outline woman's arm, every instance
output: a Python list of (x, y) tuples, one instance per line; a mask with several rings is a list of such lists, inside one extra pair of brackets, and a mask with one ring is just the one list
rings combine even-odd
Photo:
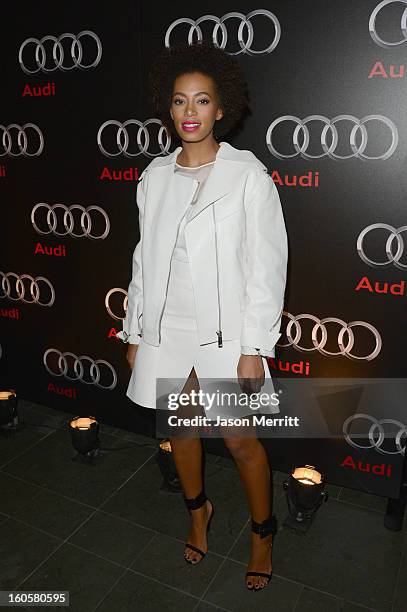
[(143, 222), (145, 199), (147, 185), (146, 181), (148, 176), (144, 169), (141, 175), (137, 187), (137, 191), (136, 198), (139, 211), (139, 223), (140, 239), (135, 248), (133, 253), (132, 264), (132, 277), (128, 289), (128, 301), (126, 315), (123, 321), (123, 330), (116, 334), (117, 337), (130, 344), (138, 344), (141, 333), (141, 319), (143, 303), (143, 287), (141, 257), (141, 252), (143, 236)]
[(240, 341), (241, 347), (261, 347), (262, 351), (273, 352), (276, 343), (281, 336), (280, 329), (286, 283), (288, 252), (288, 241), (281, 204), (277, 188), (269, 174), (264, 172), (258, 181), (253, 193), (245, 204), (246, 220), (246, 241), (245, 250), (246, 272), (246, 289), (244, 314)]

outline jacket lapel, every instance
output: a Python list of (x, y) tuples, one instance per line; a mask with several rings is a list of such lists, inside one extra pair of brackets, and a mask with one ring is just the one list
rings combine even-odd
[(217, 158), (203, 186), (198, 195), (198, 201), (193, 207), (188, 220), (188, 224), (201, 212), (208, 206), (219, 200), (228, 194), (232, 190), (234, 182), (233, 179), (233, 175), (236, 170), (234, 169), (232, 164), (225, 163), (222, 159)]
[[(239, 170), (238, 165), (230, 163), (228, 159), (228, 143), (221, 142), (212, 168), (204, 184), (199, 193), (197, 202), (193, 207), (188, 220), (188, 224), (201, 212), (208, 206), (221, 199), (231, 191), (235, 182), (236, 174)], [(183, 147), (179, 146), (170, 154), (164, 159), (160, 159), (159, 168), (160, 173), (165, 173), (166, 193), (164, 207), (174, 213), (175, 209), (180, 211), (185, 210), (186, 203), (183, 196), (187, 193), (192, 195), (194, 191), (191, 186), (192, 180), (180, 174), (174, 172), (176, 160)]]

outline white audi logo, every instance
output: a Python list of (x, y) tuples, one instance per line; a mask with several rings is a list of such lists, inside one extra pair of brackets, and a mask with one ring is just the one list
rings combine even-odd
[[(239, 12), (230, 12), (220, 18), (213, 15), (205, 15), (195, 20), (188, 18), (180, 18), (170, 24), (166, 32), (165, 37), (165, 47), (170, 48), (170, 36), (173, 30), (179, 25), (186, 24), (190, 26), (188, 37), (188, 44), (191, 45), (193, 41), (193, 34), (196, 33), (198, 41), (202, 41), (203, 37), (202, 30), (199, 25), (206, 21), (214, 22), (212, 37), (213, 42), (215, 46), (225, 49), (228, 38), (228, 33), (224, 22), (229, 19), (239, 19), (240, 21), (237, 36), (240, 49), (234, 52), (225, 51), (231, 55), (236, 55), (243, 53), (254, 56), (268, 54), (272, 52), (277, 46), (281, 36), (281, 27), (278, 19), (271, 11), (264, 9), (256, 9), (245, 15)], [(265, 48), (261, 50), (254, 50), (252, 46), (254, 35), (253, 23), (249, 20), (256, 16), (263, 16), (273, 23), (274, 27), (274, 37), (271, 43)], [(221, 30), (222, 40), (219, 46), (218, 43), (218, 30)]]
[[(336, 317), (328, 317), (320, 319), (310, 314), (300, 314), (295, 316), (283, 310), (283, 314), (289, 318), (286, 330), (288, 344), (278, 343), (276, 344), (282, 347), (293, 346), (298, 350), (302, 352), (307, 352), (317, 350), (322, 354), (333, 356), (342, 355), (354, 360), (364, 360), (369, 361), (374, 359), (379, 354), (382, 347), (382, 342), (380, 334), (374, 326), (364, 321), (355, 321), (348, 323)], [(353, 329), (356, 326), (360, 326), (365, 328), (371, 332), (375, 341), (375, 348), (371, 353), (365, 356), (358, 356), (351, 353), (355, 340)], [(341, 326), (337, 339), (339, 350), (335, 352), (329, 351), (324, 348), (328, 339), (328, 333), (325, 324), (330, 322), (338, 324)], [(300, 345), (302, 332), (299, 320), (308, 319), (315, 323), (311, 333), (312, 347), (305, 347)], [(294, 327), (295, 335), (293, 336), (292, 331)], [(318, 335), (322, 336), (318, 341)]]
[[(85, 208), (79, 204), (75, 204), (68, 207), (60, 203), (52, 205), (45, 203), (37, 203), (33, 208), (31, 214), (31, 221), (34, 228), (38, 233), (45, 235), (51, 233), (58, 236), (70, 235), (76, 238), (85, 237), (96, 239), (105, 239), (108, 235), (110, 231), (110, 221), (106, 212), (100, 207), (96, 205), (92, 205)], [(104, 223), (104, 231), (98, 235), (92, 234), (92, 211), (102, 216)], [(46, 222), (48, 226), (48, 230), (41, 230), (35, 219), (36, 212), (42, 209), (46, 210)], [(74, 231), (74, 225), (75, 223), (73, 211), (77, 210), (81, 212), (80, 222), (81, 230), (80, 234)], [(65, 231), (57, 231), (57, 226), (58, 222), (57, 215), (57, 210), (63, 210), (63, 216), (62, 221)]]
[[(382, 223), (376, 223), (368, 226), (362, 230), (357, 239), (357, 251), (361, 259), (367, 264), (373, 267), (385, 266), (394, 263), (395, 266), (403, 270), (407, 269), (407, 265), (400, 262), (402, 256), (404, 251), (404, 242), (401, 233), (407, 231), (407, 226), (402, 226), (397, 229), (390, 225)], [(367, 256), (365, 252), (363, 242), (367, 234), (378, 229), (383, 229), (390, 232), (385, 245), (387, 260), (383, 262), (377, 262)], [(396, 240), (397, 248), (395, 253), (393, 253), (393, 241)]]
[[(0, 125), (0, 132), (2, 132), (2, 142), (0, 152), (0, 156), (9, 155), (15, 157), (22, 155), (30, 157), (38, 156), (42, 153), (44, 146), (44, 137), (39, 127), (32, 123), (27, 123), (22, 126), (15, 124), (11, 124), (7, 126)], [(14, 141), (18, 148), (18, 152), (13, 152), (13, 132), (17, 138)], [(32, 152), (28, 152), (29, 144), (30, 140), (30, 146), (33, 150)]]
[[(0, 275), (2, 278), (1, 285), (3, 293), (0, 298), (7, 298), (15, 301), (20, 300), (26, 303), (35, 303), (44, 306), (52, 306), (55, 301), (55, 292), (53, 287), (49, 280), (42, 276), (33, 277), (27, 274), (18, 275), (13, 272), (3, 273), (5, 272), (0, 271)], [(40, 301), (40, 283), (47, 285), (51, 294), (48, 302)], [(23, 280), (27, 278), (30, 282), (29, 289), (32, 300), (25, 299), (26, 291)], [(10, 278), (15, 278), (15, 289), (16, 297), (12, 297), (12, 292)]]
[[(369, 115), (361, 119), (351, 115), (338, 115), (331, 120), (321, 115), (311, 115), (302, 120), (294, 116), (288, 115), (277, 118), (271, 123), (266, 134), (266, 143), (270, 152), (279, 159), (286, 159), (293, 158), (299, 155), (304, 159), (317, 159), (327, 155), (332, 159), (348, 159), (354, 157), (366, 160), (388, 159), (396, 150), (398, 142), (398, 132), (395, 124), (389, 118), (379, 115)], [(389, 128), (392, 141), (387, 150), (380, 155), (371, 156), (364, 153), (368, 140), (365, 124), (370, 121), (378, 121), (383, 123)], [(277, 150), (272, 142), (273, 130), (280, 124), (287, 121), (296, 124), (293, 135), (293, 144), (296, 153), (284, 154)], [(340, 121), (350, 121), (354, 123), (350, 136), (350, 143), (353, 153), (346, 155), (342, 155), (335, 153), (339, 140), (338, 134), (335, 124)], [(310, 136), (307, 124), (312, 121), (319, 121), (324, 124), (320, 139), (323, 153), (313, 155), (306, 152), (310, 142)], [(328, 133), (332, 144), (328, 144)], [(356, 143), (359, 135), (360, 145)], [(299, 137), (301, 131), (302, 145)]]
[[(407, 0), (384, 0), (378, 4), (372, 12), (369, 19), (369, 32), (374, 42), (383, 48), (389, 48), (403, 44), (407, 39)], [(383, 40), (378, 34), (376, 30), (376, 19), (379, 12), (386, 6), (396, 2), (401, 2), (405, 7), (401, 17), (401, 22), (400, 26), (403, 37), (401, 40), (393, 42)]]
[[(122, 320), (126, 315), (128, 300), (128, 296), (127, 291), (121, 288), (113, 288), (106, 293), (105, 302), (105, 306), (109, 314), (113, 319), (118, 320)], [(123, 307), (123, 314), (119, 316), (114, 313), (112, 308), (110, 304), (110, 300), (115, 293), (122, 294), (124, 295), (122, 309)]]
[[(40, 39), (31, 37), (26, 39), (20, 47), (18, 57), (21, 69), (27, 74), (33, 74), (40, 71), (49, 72), (59, 69), (66, 71), (76, 68), (86, 69), (95, 67), (99, 64), (102, 54), (102, 45), (98, 36), (93, 31), (85, 30), (76, 35), (68, 33), (65, 33), (58, 37), (47, 35)], [(93, 60), (83, 61), (83, 53), (82, 37), (90, 37), (96, 44), (96, 54), (92, 52)], [(33, 56), (36, 66), (34, 69), (29, 69), (23, 59), (23, 55), (24, 51), (30, 44), (31, 52), (35, 49)], [(50, 67), (46, 67), (47, 59), (47, 54), (44, 44), (47, 40), (53, 42), (52, 51), (52, 60), (54, 65)], [(65, 56), (64, 47), (62, 43), (66, 39), (71, 41), (70, 50), (71, 60), (68, 65), (64, 64)]]
[[(379, 453), (392, 455), (399, 454), (405, 455), (406, 444), (407, 428), (403, 423), (393, 419), (377, 419), (368, 414), (360, 413), (351, 416), (344, 421), (343, 428), (344, 436), (347, 442), (355, 448), (365, 450), (375, 448)], [(370, 421), (371, 423), (367, 435), (355, 434), (351, 435), (351, 424), (358, 419)], [(383, 449), (383, 443), (386, 438), (394, 438), (395, 449), (394, 451)], [(398, 428), (397, 435), (389, 433), (386, 436), (383, 424), (392, 425)], [(352, 438), (358, 438), (364, 438), (368, 437), (369, 443), (361, 445)], [(402, 443), (403, 439), (405, 443)]]
[[(164, 154), (168, 154), (171, 144), (171, 136), (169, 132), (159, 119), (152, 118), (142, 122), (135, 119), (131, 119), (121, 123), (115, 120), (109, 120), (103, 123), (99, 129), (97, 135), (97, 143), (100, 150), (103, 154), (109, 157), (114, 157), (123, 154), (127, 157), (135, 157), (141, 154), (144, 154), (150, 157), (155, 157)], [(146, 127), (151, 124), (158, 124), (160, 127), (157, 138), (160, 151), (156, 153), (152, 153), (148, 151), (150, 144), (150, 136)], [(115, 146), (118, 150), (114, 152), (108, 151), (102, 142), (102, 138), (107, 138), (109, 128), (113, 130), (113, 135), (116, 134), (115, 142)], [(128, 126), (136, 126), (137, 130), (135, 138), (130, 139), (128, 130)], [(129, 151), (130, 140), (132, 144), (138, 146), (138, 151), (134, 152)]]
[[(104, 389), (109, 390), (114, 389), (117, 383), (117, 375), (112, 365), (105, 360), (101, 359), (94, 360), (90, 357), (86, 355), (77, 356), (70, 352), (62, 352), (53, 347), (45, 351), (43, 358), (43, 362), (48, 372), (54, 376), (63, 376), (71, 380), (78, 380), (86, 384), (94, 384)], [(112, 377), (112, 381), (110, 385), (103, 385), (100, 383), (101, 373), (100, 365), (106, 366), (107, 370)], [(58, 357), (56, 366), (54, 370), (49, 367), (48, 362), (52, 353), (55, 353)], [(82, 362), (90, 362), (89, 373), (90, 380), (85, 380), (85, 369)], [(69, 368), (67, 356), (73, 359), (73, 375), (68, 374)]]

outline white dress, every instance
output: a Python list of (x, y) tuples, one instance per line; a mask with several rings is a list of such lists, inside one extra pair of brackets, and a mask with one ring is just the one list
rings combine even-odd
[[(195, 369), (201, 389), (212, 389), (215, 383), (224, 381), (222, 388), (231, 389), (231, 380), (235, 389), (238, 380), (237, 367), (242, 351), (239, 338), (222, 342), (223, 346), (219, 347), (217, 341), (203, 345), (199, 344), (193, 288), (184, 233), (185, 222), (199, 198), (199, 192), (212, 167), (214, 161), (194, 168), (186, 168), (176, 163), (174, 171), (198, 180), (199, 186), (194, 200), (187, 209), (180, 223), (171, 263), (167, 294), (161, 324), (161, 343), (158, 347), (147, 343), (141, 337), (126, 395), (134, 402), (142, 406), (154, 409), (162, 407), (168, 409), (163, 399), (171, 392), (180, 393), (193, 367)], [(261, 388), (261, 392), (273, 393), (274, 390), (266, 358), (262, 356), (266, 384)], [(263, 414), (270, 414), (280, 412), (278, 406), (268, 405), (257, 411)], [(246, 406), (240, 416), (253, 412)], [(247, 354), (256, 354), (255, 350), (248, 347)], [(208, 410), (205, 415), (210, 419), (210, 415)]]

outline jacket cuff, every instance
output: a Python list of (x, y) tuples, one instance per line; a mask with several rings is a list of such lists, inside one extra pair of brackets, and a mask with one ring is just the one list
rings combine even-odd
[(241, 346), (241, 354), (246, 355), (259, 355), (259, 353), (258, 349), (251, 347), (245, 346)]
[(244, 355), (257, 355), (265, 357), (275, 357), (275, 351), (274, 347), (271, 351), (263, 348), (256, 348), (244, 346), (242, 346), (241, 349), (241, 354)]
[[(131, 317), (128, 309), (125, 317), (122, 321), (122, 330), (116, 333), (116, 337), (126, 343), (133, 344), (139, 344), (141, 336), (142, 327), (141, 323), (142, 313), (135, 319), (135, 314)], [(133, 308), (133, 313), (137, 312), (137, 308)]]
[(261, 355), (266, 351), (265, 356), (275, 356), (275, 346), (278, 340), (281, 336), (280, 332), (276, 330), (272, 331), (262, 328), (243, 326), (241, 331), (240, 342), (241, 347), (260, 347), (259, 351)]
[(121, 340), (125, 343), (127, 343), (128, 338), (128, 334), (124, 331), (123, 330), (116, 333), (116, 338), (120, 339)]
[(123, 341), (124, 343), (133, 344), (139, 344), (140, 342), (141, 335), (139, 334), (129, 334), (125, 331), (123, 330), (116, 333), (116, 337)]

